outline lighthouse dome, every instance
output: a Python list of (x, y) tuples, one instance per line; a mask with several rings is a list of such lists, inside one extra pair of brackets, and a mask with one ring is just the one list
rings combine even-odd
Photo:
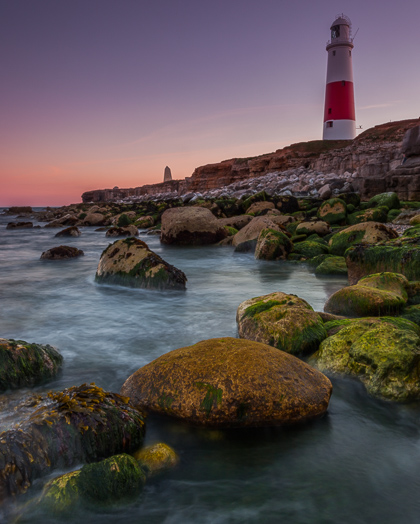
[(331, 30), (333, 26), (342, 25), (351, 26), (351, 22), (349, 18), (344, 15), (345, 16), (341, 15), (336, 18), (336, 19), (332, 24), (331, 28), (330, 28)]

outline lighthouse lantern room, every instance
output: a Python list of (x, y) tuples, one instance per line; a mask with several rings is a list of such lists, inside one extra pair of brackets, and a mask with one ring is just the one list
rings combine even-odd
[(346, 15), (342, 14), (337, 16), (331, 27), (331, 39), (327, 44), (326, 49), (328, 54), (323, 133), (323, 140), (342, 140), (355, 138), (356, 132), (354, 94), (352, 60), (353, 40), (351, 36), (351, 21)]

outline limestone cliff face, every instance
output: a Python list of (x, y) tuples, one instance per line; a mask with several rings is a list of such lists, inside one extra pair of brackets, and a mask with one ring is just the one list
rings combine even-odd
[[(189, 192), (202, 192), (221, 187), (240, 181), (261, 176), (266, 174), (300, 167), (311, 168), (318, 172), (342, 174), (346, 172), (357, 173), (358, 178), (367, 180), (366, 184), (360, 181), (359, 186), (362, 193), (365, 189), (368, 195), (378, 184), (369, 187), (369, 180), (373, 178), (384, 177), (388, 172), (397, 168), (402, 159), (401, 144), (406, 131), (420, 124), (420, 118), (378, 125), (360, 134), (356, 139), (349, 141), (313, 141), (293, 144), (277, 151), (256, 157), (231, 159), (198, 167), (191, 176), (181, 180), (171, 180), (163, 183), (124, 189), (109, 189), (90, 191), (82, 195), (83, 202), (92, 202), (119, 200), (130, 196), (153, 195), (160, 193), (172, 193), (180, 195)], [(386, 191), (387, 183), (382, 184)]]

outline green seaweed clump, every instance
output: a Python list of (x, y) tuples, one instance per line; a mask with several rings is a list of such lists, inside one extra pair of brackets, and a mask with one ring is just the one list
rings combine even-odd
[(316, 267), (315, 272), (316, 275), (347, 275), (347, 266), (344, 257), (340, 256), (329, 256)]
[(301, 255), (308, 259), (310, 259), (319, 255), (326, 254), (328, 253), (328, 247), (322, 243), (311, 241), (305, 240), (294, 245), (294, 253)]

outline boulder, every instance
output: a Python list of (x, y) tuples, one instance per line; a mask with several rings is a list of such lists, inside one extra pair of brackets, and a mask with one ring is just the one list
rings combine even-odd
[(402, 274), (409, 280), (420, 280), (420, 236), (402, 237), (381, 242), (376, 245), (367, 245), (359, 244), (349, 248), (346, 252), (346, 262), (348, 269), (349, 283), (353, 284), (364, 276), (375, 273), (382, 272), (393, 272)]
[(318, 190), (319, 197), (324, 200), (326, 200), (330, 198), (332, 194), (332, 192), (331, 188), (329, 184), (325, 184), (319, 189)]
[(319, 276), (322, 275), (347, 275), (347, 267), (346, 262), (344, 257), (338, 256), (331, 256), (326, 258), (317, 266), (315, 270), (315, 274)]
[(258, 239), (260, 232), (264, 229), (272, 229), (277, 231), (281, 231), (281, 227), (275, 224), (272, 218), (276, 218), (274, 217), (270, 218), (263, 216), (259, 217), (255, 217), (233, 237), (233, 245), (236, 246), (245, 242), (254, 241)]
[(303, 241), (294, 243), (294, 253), (302, 256), (308, 259), (315, 257), (319, 255), (328, 253), (328, 247), (320, 242), (308, 240)]
[(6, 227), (6, 229), (26, 229), (33, 228), (33, 223), (31, 222), (9, 222)]
[(60, 245), (62, 246), (54, 247), (42, 253), (40, 258), (46, 260), (60, 260), (73, 258), (78, 257), (84, 255), (84, 252), (74, 247)]
[(349, 227), (334, 234), (329, 241), (329, 250), (332, 255), (343, 256), (345, 252), (350, 246), (361, 243), (368, 244), (375, 244), (381, 241), (398, 238), (398, 234), (395, 230), (377, 222), (363, 222)]
[(96, 282), (151, 289), (185, 289), (186, 277), (182, 271), (164, 261), (161, 257), (149, 249), (146, 243), (133, 237), (116, 241), (108, 246), (102, 253), (98, 266), (95, 278)]
[(258, 238), (255, 253), (255, 258), (265, 260), (277, 260), (281, 259), (286, 260), (288, 254), (292, 252), (293, 248), (293, 244), (287, 235), (280, 231), (277, 231), (273, 229), (262, 229)]
[(10, 389), (33, 386), (52, 378), (58, 373), (62, 366), (63, 358), (56, 348), (49, 345), (41, 345), (34, 343), (29, 343), (21, 340), (5, 339), (0, 338), (0, 391), (4, 391)]
[(302, 222), (296, 227), (295, 234), (301, 234), (310, 235), (315, 233), (320, 236), (324, 236), (331, 233), (331, 229), (328, 223), (323, 221), (317, 220), (318, 221)]
[(80, 470), (76, 470), (65, 474), (55, 478), (50, 481), (45, 485), (38, 502), (39, 506), (55, 517), (70, 517), (79, 503), (81, 494), (79, 489), (78, 480), (80, 474)]
[(395, 192), (389, 192), (385, 193), (381, 193), (371, 198), (366, 205), (367, 208), (371, 208), (387, 206), (388, 210), (395, 209), (400, 209), (400, 202), (398, 196)]
[(247, 300), (239, 305), (237, 312), (238, 333), (240, 337), (270, 345), (291, 354), (308, 354), (318, 349), (320, 342), (327, 336), (322, 320), (319, 316), (306, 301), (294, 295), (290, 295), (280, 292), (276, 292)]
[(418, 214), (414, 216), (410, 219), (409, 223), (411, 226), (415, 226), (420, 225), (420, 211)]
[(14, 495), (25, 491), (35, 479), (51, 473), (53, 469), (68, 467), (79, 463), (101, 460), (109, 456), (124, 452), (131, 453), (140, 447), (143, 441), (145, 431), (143, 414), (129, 403), (128, 399), (116, 394), (107, 392), (93, 384), (68, 388), (60, 392), (51, 392), (46, 395), (38, 395), (32, 398), (31, 402), (25, 401), (17, 409), (25, 413), (18, 427), (2, 433), (0, 441), (0, 501), (9, 495)]
[(420, 214), (420, 210), (416, 209), (411, 209), (407, 210), (402, 210), (395, 219), (393, 219), (392, 223), (396, 225), (409, 225), (410, 223), (410, 219), (417, 215), (418, 214)]
[(347, 211), (346, 204), (343, 200), (336, 198), (332, 198), (322, 203), (318, 210), (317, 214), (317, 218), (330, 224), (340, 224), (344, 222), (347, 215)]
[(56, 237), (77, 237), (81, 236), (81, 233), (79, 229), (75, 226), (71, 226), (59, 232), (54, 236)]
[(106, 218), (103, 214), (99, 213), (88, 213), (84, 219), (83, 220), (84, 225), (89, 226), (96, 226), (105, 225), (106, 219)]
[(142, 469), (145, 473), (147, 479), (156, 477), (176, 467), (179, 463), (179, 457), (175, 451), (171, 447), (164, 443), (157, 443), (143, 448), (134, 454), (134, 458), (138, 461)]
[(15, 215), (30, 214), (33, 212), (32, 207), (28, 206), (12, 206), (5, 211), (5, 214), (10, 215)]
[(112, 227), (107, 230), (105, 236), (109, 238), (121, 237), (131, 237), (136, 236), (139, 234), (138, 230), (136, 226), (132, 224), (129, 225), (124, 227)]
[(396, 315), (401, 311), (407, 301), (407, 293), (405, 289), (408, 284), (407, 280), (403, 275), (386, 272), (385, 273), (375, 274), (362, 279), (355, 285), (343, 288), (334, 293), (328, 300), (324, 306), (325, 311), (333, 314), (354, 317)]
[(171, 208), (166, 210), (162, 215), (161, 221), (162, 225), (161, 230), (161, 242), (167, 244), (181, 244), (194, 245), (211, 244), (216, 243), (225, 238), (227, 234), (224, 228), (210, 210), (202, 207), (187, 207), (183, 208)]
[(388, 214), (388, 208), (383, 206), (377, 207), (352, 213), (347, 215), (347, 222), (351, 225), (358, 224), (363, 222), (372, 221), (384, 223), (387, 222)]
[(410, 129), (405, 133), (401, 149), (407, 158), (408, 157), (416, 156), (420, 156), (420, 126), (417, 126)]
[(259, 201), (261, 202), (256, 202), (250, 205), (250, 206), (246, 211), (247, 214), (255, 215), (255, 216), (267, 213), (268, 210), (272, 210), (275, 209), (275, 205), (273, 202), (267, 201)]
[(420, 398), (420, 383), (418, 379), (420, 372), (420, 340), (418, 327), (409, 321), (395, 322), (396, 319), (367, 319), (356, 319), (342, 328), (335, 334), (322, 341), (318, 352), (313, 355), (311, 362), (320, 370), (327, 373), (337, 373), (357, 376), (363, 383), (371, 395), (390, 400), (401, 401), (407, 401)]
[(147, 215), (148, 216), (143, 216), (137, 219), (134, 224), (137, 228), (144, 229), (146, 229), (154, 226), (155, 224), (155, 220), (153, 216)]
[(236, 216), (228, 218), (223, 218), (219, 219), (219, 224), (224, 227), (226, 226), (234, 228), (238, 230), (238, 231), (247, 225), (253, 218), (252, 216), (248, 215), (238, 215), (240, 216)]
[(135, 372), (123, 385), (121, 393), (130, 397), (135, 404), (149, 411), (181, 419), (197, 425), (213, 427), (245, 427), (268, 426), (294, 423), (322, 415), (327, 409), (332, 389), (331, 383), (326, 377), (295, 357), (264, 344), (233, 338), (217, 338), (200, 342), (194, 345), (178, 349), (165, 354)]

